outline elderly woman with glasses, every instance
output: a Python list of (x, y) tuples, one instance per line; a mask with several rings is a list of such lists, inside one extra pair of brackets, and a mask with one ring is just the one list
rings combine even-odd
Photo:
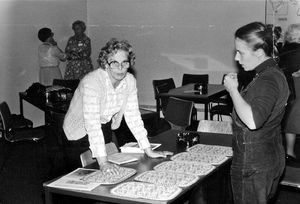
[(150, 144), (147, 137), (147, 132), (142, 121), (138, 105), (136, 81), (132, 74), (128, 73), (128, 69), (134, 66), (135, 59), (135, 55), (131, 46), (127, 41), (120, 41), (113, 38), (101, 49), (98, 60), (99, 68), (88, 74), (83, 78), (75, 92), (64, 121), (64, 130), (69, 140), (79, 139), (87, 135), (90, 144), (89, 148), (91, 149), (93, 157), (97, 159), (100, 169), (118, 174), (118, 167), (108, 162), (105, 144), (112, 141), (112, 129), (117, 129), (120, 125), (121, 120), (124, 115), (126, 123), (136, 139), (139, 145), (145, 152), (148, 156), (153, 158), (160, 157), (165, 157), (173, 153), (167, 151), (159, 152), (154, 151), (150, 148)]

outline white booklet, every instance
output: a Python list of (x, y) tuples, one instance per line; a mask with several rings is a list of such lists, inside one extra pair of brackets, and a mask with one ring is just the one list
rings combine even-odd
[(84, 180), (85, 177), (97, 171), (96, 169), (91, 169), (77, 168), (77, 169), (66, 175), (47, 185), (47, 186), (51, 187), (68, 189), (79, 190), (90, 191), (100, 185), (99, 183), (92, 182)]
[[(129, 142), (131, 143), (127, 143), (121, 147), (120, 148), (120, 149), (122, 153), (143, 153), (145, 152), (141, 149), (140, 148), (137, 142)], [(153, 150), (159, 147), (160, 146), (162, 145), (158, 143), (150, 143), (150, 146), (152, 150)]]
[(133, 155), (129, 153), (115, 153), (111, 155), (108, 155), (108, 161), (110, 161), (111, 162), (119, 165), (131, 162), (136, 161), (139, 159)]

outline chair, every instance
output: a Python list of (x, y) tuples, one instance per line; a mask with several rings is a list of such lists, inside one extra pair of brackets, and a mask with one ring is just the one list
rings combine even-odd
[(74, 92), (76, 89), (80, 81), (79, 79), (68, 80), (62, 79), (54, 79), (52, 84), (55, 85), (62, 86), (68, 88), (69, 88)]
[(166, 93), (167, 92), (171, 89), (175, 88), (175, 84), (173, 78), (169, 78), (167, 79), (153, 80), (152, 82), (154, 90), (154, 94), (156, 102), (156, 106), (157, 112), (158, 114), (160, 111), (164, 112), (166, 108), (168, 102), (168, 98), (162, 98), (158, 97), (158, 94), (162, 93)]
[(164, 116), (171, 126), (171, 129), (181, 130), (185, 130), (187, 127), (191, 125), (191, 120), (192, 110), (194, 103), (191, 101), (180, 99), (174, 97), (170, 97), (168, 101), (168, 102)]
[(8, 106), (6, 102), (5, 101), (0, 104), (0, 113), (1, 119), (3, 126), (1, 131), (5, 139), (10, 142), (14, 142), (28, 140), (37, 141), (43, 138), (44, 136), (44, 129), (41, 127), (33, 128), (32, 125), (33, 127), (32, 121), (29, 120), (20, 115), (11, 114), (11, 113)]
[[(80, 160), (83, 168), (84, 167), (85, 167), (92, 163), (96, 162), (96, 159), (92, 158), (92, 154), (91, 150), (88, 150), (80, 154)], [(105, 144), (106, 148), (107, 155), (111, 155), (118, 152), (118, 150), (116, 146), (113, 142), (112, 142)]]
[(208, 84), (209, 80), (209, 75), (207, 74), (195, 75), (197, 74), (183, 74), (182, 83), (182, 85), (184, 85), (192, 83), (199, 83)]
[[(221, 120), (222, 122), (222, 115), (231, 116), (232, 111), (233, 107), (233, 103), (231, 99), (231, 98), (227, 92), (227, 95), (224, 96), (214, 100), (210, 103), (210, 108), (209, 113), (210, 111), (210, 120), (213, 120), (214, 115), (216, 115), (218, 116), (217, 119), (219, 121)], [(222, 83), (223, 85), (224, 78), (226, 75), (225, 73), (222, 78)], [(215, 104), (217, 105), (212, 105)]]
[(280, 184), (280, 185), (290, 187), (297, 188), (299, 191), (300, 187), (300, 168), (299, 168), (288, 166), (287, 165), (281, 181)]
[(197, 132), (205, 132), (214, 133), (227, 134), (231, 135), (233, 134), (232, 127), (232, 122), (230, 121), (222, 121), (204, 120), (200, 120), (198, 127)]

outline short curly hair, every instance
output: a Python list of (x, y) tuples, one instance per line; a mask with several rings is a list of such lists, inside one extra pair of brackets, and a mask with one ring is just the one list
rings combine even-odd
[(86, 25), (83, 21), (77, 20), (74, 22), (73, 21), (72, 28), (74, 31), (74, 27), (78, 25), (78, 27), (79, 25), (82, 29), (84, 33), (86, 29)]
[(132, 47), (127, 40), (119, 40), (115, 38), (111, 38), (106, 44), (100, 51), (97, 62), (98, 62), (100, 68), (105, 69), (105, 66), (109, 57), (117, 53), (117, 51), (122, 50), (126, 52), (128, 52), (128, 59), (130, 63), (130, 68), (133, 69), (135, 62), (135, 54)]
[(287, 29), (285, 33), (284, 40), (285, 43), (300, 43), (300, 24), (290, 24)]

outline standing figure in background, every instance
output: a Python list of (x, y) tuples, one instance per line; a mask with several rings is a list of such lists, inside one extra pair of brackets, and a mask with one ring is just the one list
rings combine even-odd
[(81, 21), (77, 20), (72, 24), (72, 28), (74, 32), (74, 36), (70, 37), (67, 43), (67, 45), (65, 49), (65, 53), (67, 54), (67, 63), (64, 78), (67, 79), (81, 79), (88, 73), (93, 70), (93, 67), (91, 57), (90, 58), (91, 52), (91, 41), (89, 37), (87, 37), (85, 33), (86, 27), (85, 23)]
[(300, 24), (293, 24), (289, 25), (285, 34), (284, 41), (284, 45), (279, 56), (279, 65), (281, 69), (285, 72), (289, 85), (291, 93), (290, 99), (289, 99), (287, 111), (285, 116), (284, 125), (284, 129), (286, 141), (286, 164), (290, 166), (300, 167), (300, 160), (296, 156), (294, 149), (295, 144), (296, 140), (296, 134), (300, 134), (300, 127), (298, 123), (300, 119), (300, 64)]
[(244, 69), (246, 71), (255, 70), (256, 74), (252, 81), (241, 91), (237, 90), (239, 85), (236, 72), (227, 74), (224, 80), (224, 85), (231, 97), (234, 105), (234, 109), (232, 114), (233, 126), (233, 158), (231, 168), (231, 182), (232, 186), (234, 203), (245, 204), (243, 203), (263, 204), (267, 203), (275, 194), (279, 181), (285, 167), (284, 150), (282, 143), (281, 126), (281, 121), (285, 112), (285, 106), (287, 102), (289, 94), (289, 88), (284, 75), (277, 65), (276, 61), (271, 57), (273, 52), (273, 46), (272, 31), (268, 29), (264, 24), (257, 22), (253, 22), (238, 29), (235, 33), (235, 47), (236, 51), (235, 58)]
[(39, 46), (38, 50), (39, 64), (40, 68), (39, 75), (39, 82), (44, 85), (47, 86), (52, 85), (53, 79), (62, 79), (62, 75), (60, 70), (59, 67), (60, 61), (65, 61), (66, 59), (66, 54), (58, 47), (57, 43), (54, 39), (53, 37), (54, 35), (50, 28), (41, 28), (38, 32), (38, 36), (39, 40), (43, 43)]

